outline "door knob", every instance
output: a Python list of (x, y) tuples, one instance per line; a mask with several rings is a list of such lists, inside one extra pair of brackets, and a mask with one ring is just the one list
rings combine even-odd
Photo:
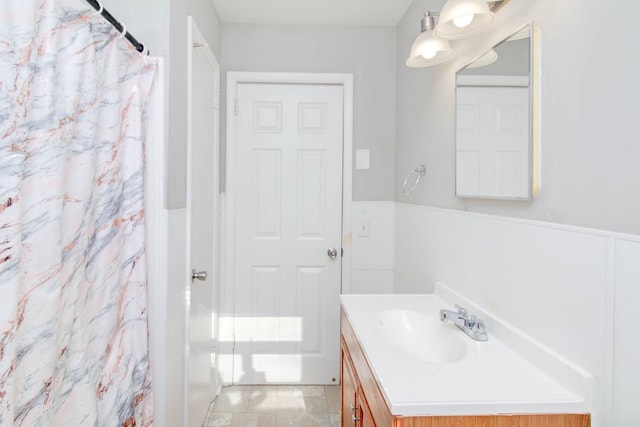
[(204, 281), (206, 280), (208, 275), (207, 272), (208, 271), (196, 271), (194, 268), (192, 271), (192, 281), (197, 280)]
[(330, 258), (334, 259), (337, 257), (337, 253), (338, 253), (336, 248), (330, 248), (327, 250), (327, 254)]

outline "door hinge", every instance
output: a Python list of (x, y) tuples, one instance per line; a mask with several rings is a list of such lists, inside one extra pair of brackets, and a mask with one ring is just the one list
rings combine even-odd
[(237, 97), (234, 101), (234, 114), (237, 118), (238, 114), (238, 101)]
[(343, 248), (339, 249), (341, 250), (341, 259), (344, 255), (344, 249)]

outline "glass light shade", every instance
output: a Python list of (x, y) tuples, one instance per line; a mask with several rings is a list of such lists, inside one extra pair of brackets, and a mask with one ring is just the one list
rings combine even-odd
[(406, 66), (415, 68), (422, 67), (427, 67), (443, 63), (449, 60), (455, 56), (455, 52), (451, 48), (448, 41), (436, 38), (430, 30), (422, 32), (415, 40), (411, 48), (409, 57), (406, 62)]
[(454, 25), (460, 28), (468, 26), (472, 21), (474, 17), (474, 15), (470, 14), (466, 15), (464, 15), (454, 18), (453, 21)]
[[(477, 34), (491, 27), (495, 22), (495, 15), (490, 10), (485, 0), (448, 0), (440, 13), (439, 22), (434, 32), (438, 38), (451, 40), (465, 38)], [(463, 26), (469, 15), (472, 15), (472, 19), (468, 24)]]
[(479, 57), (469, 64), (468, 64), (466, 68), (476, 68), (483, 67), (489, 65), (497, 60), (498, 56), (497, 52), (493, 49), (492, 49), (487, 52)]

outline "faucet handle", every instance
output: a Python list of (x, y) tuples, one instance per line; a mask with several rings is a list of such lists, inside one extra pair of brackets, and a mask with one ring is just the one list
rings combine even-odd
[(488, 335), (486, 329), (485, 323), (481, 320), (477, 320), (472, 329), (472, 337), (477, 340), (480, 341), (487, 341), (488, 339)]
[(455, 304), (456, 309), (458, 310), (458, 314), (466, 318), (468, 317), (468, 310), (465, 308), (457, 304)]

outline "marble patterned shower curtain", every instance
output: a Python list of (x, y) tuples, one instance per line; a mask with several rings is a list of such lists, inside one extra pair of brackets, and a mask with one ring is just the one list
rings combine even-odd
[(152, 424), (152, 403), (148, 337), (143, 198), (144, 130), (144, 109), (155, 73), (155, 61), (137, 51), (83, 0), (2, 0), (0, 7), (0, 427), (11, 426), (148, 426)]

